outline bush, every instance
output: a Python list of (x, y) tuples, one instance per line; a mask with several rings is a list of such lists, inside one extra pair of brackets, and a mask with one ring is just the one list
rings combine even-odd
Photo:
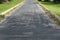
[(0, 3), (4, 2), (2, 1), (4, 0), (0, 0)]
[(41, 1), (43, 0), (39, 0), (37, 1)]
[(12, 0), (7, 0), (10, 1)]
[(44, 0), (45, 2), (49, 2), (51, 0)]
[(4, 2), (10, 1), (12, 0), (0, 0), (0, 4)]
[(60, 0), (55, 0), (52, 2), (56, 3), (60, 3)]

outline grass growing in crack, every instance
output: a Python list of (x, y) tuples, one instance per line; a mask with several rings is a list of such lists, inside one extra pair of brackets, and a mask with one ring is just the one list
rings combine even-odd
[(46, 13), (47, 15), (54, 20), (54, 22), (58, 24), (59, 25), (60, 25), (60, 21), (56, 18), (54, 18), (56, 17), (52, 15), (47, 12)]
[(0, 21), (5, 18), (5, 15), (0, 15)]

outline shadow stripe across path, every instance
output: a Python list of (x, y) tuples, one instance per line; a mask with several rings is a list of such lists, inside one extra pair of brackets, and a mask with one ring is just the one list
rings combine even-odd
[(0, 24), (0, 40), (60, 40), (60, 29), (57, 29), (55, 28), (59, 26), (57, 25), (44, 13), (41, 9), (41, 8), (38, 7), (35, 1), (36, 0), (26, 0), (25, 4), (14, 12), (8, 17), (6, 19), (4, 22)]

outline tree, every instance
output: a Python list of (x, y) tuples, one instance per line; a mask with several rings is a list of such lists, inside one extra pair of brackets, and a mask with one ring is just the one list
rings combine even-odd
[(39, 0), (37, 1), (41, 1), (43, 0)]
[(8, 2), (8, 0), (3, 0), (4, 2)]
[[(44, 1), (45, 2), (49, 2), (51, 0), (45, 0)], [(44, 0), (39, 0), (37, 1), (42, 1)]]
[(0, 4), (4, 2), (9, 3), (9, 1), (12, 1), (10, 0), (0, 0)]
[(2, 1), (4, 0), (0, 0), (0, 3), (4, 2)]
[(49, 2), (51, 0), (44, 0), (45, 2)]
[(52, 2), (56, 3), (60, 3), (60, 0), (55, 0)]

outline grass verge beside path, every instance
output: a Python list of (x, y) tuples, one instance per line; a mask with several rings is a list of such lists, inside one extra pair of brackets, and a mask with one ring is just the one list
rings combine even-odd
[[(56, 4), (47, 2), (38, 2), (37, 0), (37, 3), (41, 6), (44, 11), (54, 22), (55, 23), (59, 25), (60, 27), (60, 17), (59, 19), (60, 15), (60, 9), (59, 11), (60, 7), (60, 4)], [(57, 14), (55, 15), (54, 15), (55, 12)], [(51, 14), (51, 12), (52, 12), (52, 13)], [(53, 12), (54, 12), (54, 13), (53, 13)]]
[(55, 13), (59, 16), (60, 16), (60, 4), (56, 4), (51, 2), (39, 2), (41, 3), (47, 8)]
[[(12, 0), (11, 2), (7, 3), (3, 4), (5, 3), (1, 4), (0, 3), (0, 23), (4, 21), (2, 20), (7, 17), (6, 16), (10, 15), (10, 13), (14, 11), (17, 6), (22, 5), (23, 5), (23, 2), (21, 2), (25, 0)], [(6, 14), (2, 15), (1, 14), (2, 12), (8, 12)], [(22, 3), (22, 4), (21, 5), (21, 3)], [(12, 10), (10, 10), (10, 9), (11, 9)], [(8, 10), (8, 9), (9, 9), (9, 10)], [(6, 11), (6, 10), (7, 10), (7, 11)]]
[(13, 0), (8, 3), (6, 3), (0, 4), (0, 13), (10, 8), (23, 1), (24, 0)]

